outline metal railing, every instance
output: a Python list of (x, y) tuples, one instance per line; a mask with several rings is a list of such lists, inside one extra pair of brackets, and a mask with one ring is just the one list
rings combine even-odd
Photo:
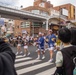
[(52, 18), (60, 18), (66, 21), (67, 21), (67, 18), (62, 15), (56, 16), (58, 15), (53, 15), (49, 17), (49, 19)]

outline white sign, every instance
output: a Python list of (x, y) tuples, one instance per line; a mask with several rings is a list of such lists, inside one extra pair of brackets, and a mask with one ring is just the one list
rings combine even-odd
[(53, 10), (52, 8), (51, 12), (51, 16), (55, 15), (58, 16), (60, 15), (60, 12), (56, 10)]
[(63, 8), (61, 11), (63, 12), (61, 14), (65, 16), (68, 16), (68, 10)]

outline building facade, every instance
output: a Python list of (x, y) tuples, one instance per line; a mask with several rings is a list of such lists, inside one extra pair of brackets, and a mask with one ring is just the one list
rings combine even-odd
[(60, 14), (66, 17), (67, 17), (68, 20), (75, 20), (75, 6), (71, 4), (63, 4), (65, 5), (61, 5), (59, 6), (53, 7), (54, 9), (60, 11)]
[[(33, 6), (30, 6), (26, 8), (21, 9), (24, 10), (31, 12), (32, 13), (33, 13), (46, 16), (51, 16), (49, 17), (54, 16), (58, 16), (58, 17), (54, 17), (50, 19), (49, 18), (48, 24), (49, 28), (48, 26), (49, 30), (51, 28), (56, 31), (61, 27), (66, 26), (67, 25), (64, 19), (59, 17), (61, 15), (66, 19), (69, 20), (75, 20), (76, 18), (76, 12), (75, 14), (76, 11), (75, 6), (71, 4), (66, 4), (54, 7), (52, 6), (54, 5), (49, 2), (51, 1), (43, 0), (34, 0)], [(36, 20), (32, 20), (28, 19), (29, 20), (16, 20), (15, 23), (15, 30), (14, 31), (15, 35), (17, 35), (21, 33), (26, 30), (30, 35), (37, 34), (40, 32), (46, 32), (46, 23), (41, 21)]]
[(49, 2), (51, 1), (43, 0), (34, 0), (34, 6), (36, 6), (45, 8), (49, 9), (47, 8), (52, 8), (53, 6), (54, 5)]
[[(19, 35), (18, 34), (23, 32), (25, 29), (30, 35), (37, 34), (40, 32), (45, 32), (46, 30), (45, 31), (46, 27), (46, 24), (42, 24), (44, 23), (41, 21), (36, 20), (32, 20), (28, 19), (30, 20), (16, 20), (15, 23), (15, 33), (14, 31), (15, 35)], [(50, 7), (53, 7), (52, 3), (51, 5), (49, 1), (48, 3), (47, 0), (34, 0), (34, 5), (32, 6), (26, 7), (28, 8), (24, 8), (21, 10), (25, 10), (30, 12), (33, 13), (45, 16), (50, 16)]]

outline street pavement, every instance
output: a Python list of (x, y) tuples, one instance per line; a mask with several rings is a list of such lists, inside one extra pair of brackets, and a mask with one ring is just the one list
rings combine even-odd
[[(30, 54), (31, 52), (30, 56), (25, 56), (27, 57), (21, 56), (24, 54), (18, 55), (16, 56), (15, 65), (16, 70), (18, 75), (52, 75), (54, 73), (55, 69), (55, 58), (56, 52), (54, 52), (54, 57), (52, 58), (54, 58), (53, 62), (49, 63), (51, 62), (48, 62), (48, 61), (50, 57), (48, 49), (46, 52), (45, 50), (45, 57), (46, 57), (43, 61), (40, 57), (40, 60), (35, 59), (37, 58), (37, 56), (36, 47), (30, 46), (29, 48)], [(14, 53), (16, 53), (17, 50), (16, 47), (11, 47)], [(23, 52), (23, 48), (22, 46), (22, 50)], [(41, 55), (41, 57), (42, 57), (42, 56)]]

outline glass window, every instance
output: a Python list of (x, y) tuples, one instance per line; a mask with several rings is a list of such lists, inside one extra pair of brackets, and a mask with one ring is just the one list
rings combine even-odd
[(41, 15), (48, 16), (48, 13), (43, 11), (41, 11)]
[(39, 14), (41, 12), (38, 10), (32, 10), (32, 13)]
[(42, 24), (42, 28), (46, 28), (46, 24)]
[(26, 28), (30, 27), (30, 22), (21, 22), (21, 28)]
[(36, 27), (40, 27), (40, 23), (38, 22), (34, 22), (33, 21), (32, 26)]
[(38, 5), (41, 7), (45, 7), (45, 4), (43, 2)]

